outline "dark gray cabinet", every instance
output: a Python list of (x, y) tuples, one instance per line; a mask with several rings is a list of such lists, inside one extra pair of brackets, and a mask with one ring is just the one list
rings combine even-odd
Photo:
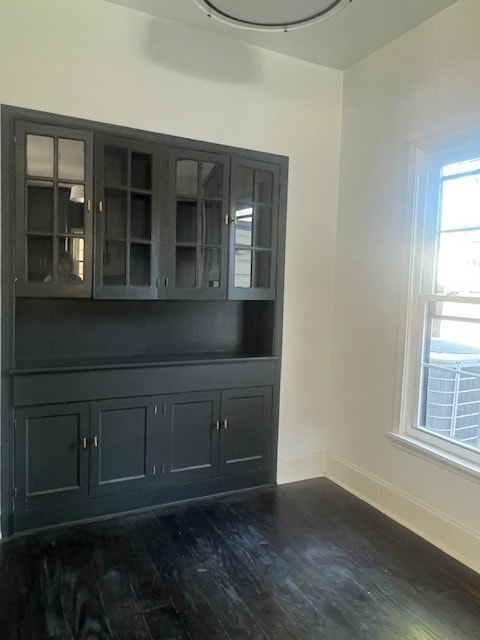
[(245, 389), (237, 389), (222, 392), (221, 413), (222, 417), (219, 456), (219, 471), (220, 475), (234, 474), (259, 470), (268, 464), (268, 445), (271, 421), (272, 399), (272, 389), (268, 387)]
[(168, 223), (169, 237), (168, 244), (167, 297), (171, 299), (227, 299), (228, 239), (229, 216), (228, 211), (229, 165), (227, 156), (217, 154), (178, 149), (170, 151), (169, 172), (169, 183), (170, 187)]
[(154, 483), (156, 474), (161, 468), (161, 457), (157, 459), (155, 448), (155, 424), (159, 409), (153, 398), (116, 399), (91, 403), (91, 438), (90, 443), (91, 481), (90, 492), (92, 496), (104, 495), (142, 489)]
[(230, 204), (232, 219), (229, 256), (229, 278), (228, 299), (261, 300), (273, 300), (276, 296), (276, 270), (277, 260), (279, 201), (279, 169), (278, 165), (242, 158), (233, 157), (232, 161), (231, 174)]
[(16, 254), (15, 292), (17, 296), (76, 297), (90, 297), (92, 293), (93, 199), (93, 135), (84, 131), (38, 124), (19, 122), (16, 126), (15, 162), (16, 166), (15, 182), (16, 220), (15, 234)]
[(165, 409), (166, 425), (170, 456), (168, 470), (172, 482), (182, 482), (211, 477), (217, 475), (218, 459), (218, 437), (220, 404), (219, 391), (180, 394), (162, 399)]
[(15, 434), (15, 473), (16, 501), (19, 507), (25, 509), (57, 507), (62, 504), (83, 499), (88, 496), (88, 477), (89, 403), (74, 403), (23, 408), (16, 411)]
[(153, 299), (165, 297), (164, 282), (160, 287), (159, 273), (160, 265), (164, 262), (165, 243), (161, 221), (161, 205), (165, 206), (167, 160), (162, 148), (156, 144), (108, 136), (96, 135), (95, 141), (96, 222), (95, 227), (96, 246), (95, 251), (95, 284), (94, 297), (99, 298), (122, 299)]

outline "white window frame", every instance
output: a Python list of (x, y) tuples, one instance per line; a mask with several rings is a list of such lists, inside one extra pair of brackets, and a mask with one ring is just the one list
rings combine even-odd
[(480, 451), (441, 435), (433, 434), (418, 426), (421, 397), (420, 387), (422, 372), (422, 359), (425, 337), (427, 303), (438, 301), (446, 302), (453, 301), (480, 304), (480, 298), (437, 295), (425, 292), (425, 278), (428, 271), (433, 275), (432, 260), (435, 254), (434, 242), (439, 211), (440, 171), (443, 166), (475, 158), (480, 158), (480, 125), (473, 131), (468, 131), (461, 134), (452, 134), (415, 143), (410, 146), (409, 181), (405, 243), (404, 276), (402, 305), (405, 315), (399, 338), (399, 361), (398, 365), (394, 425), (392, 436), (393, 442), (409, 449), (423, 452), (429, 458), (436, 455), (444, 462), (450, 460), (457, 469), (463, 466), (480, 477)]

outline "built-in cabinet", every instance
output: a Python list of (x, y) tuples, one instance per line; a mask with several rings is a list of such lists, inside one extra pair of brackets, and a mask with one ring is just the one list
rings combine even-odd
[(9, 210), (12, 235), (2, 233), (7, 312), (4, 316), (4, 407), (2, 431), (4, 457), (2, 519), (4, 533), (24, 530), (270, 483), (275, 479), (281, 345), (286, 179), (286, 158), (42, 114), (7, 108), (2, 137), (13, 161), (9, 169), (4, 167), (3, 211)]

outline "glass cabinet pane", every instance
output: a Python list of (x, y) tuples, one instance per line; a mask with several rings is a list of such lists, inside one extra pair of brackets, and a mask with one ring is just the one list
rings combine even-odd
[(48, 177), (52, 178), (54, 174), (54, 141), (53, 137), (28, 134), (26, 137), (26, 161), (27, 175), (42, 177)]
[(236, 185), (236, 199), (238, 200), (252, 202), (254, 198), (254, 171), (252, 168), (241, 166), (237, 166)]
[(27, 231), (36, 232), (49, 233), (53, 232), (54, 208), (54, 186), (52, 182), (36, 181), (29, 181), (27, 184), (26, 202), (27, 212)]
[(252, 246), (253, 240), (253, 207), (246, 205), (237, 204), (235, 224), (235, 243), (238, 245)]
[(193, 160), (177, 160), (176, 181), (176, 189), (177, 195), (196, 197), (198, 193), (198, 162)]
[(75, 285), (82, 284), (84, 280), (85, 252), (84, 251), (85, 247), (83, 238), (74, 238), (67, 237), (58, 239), (58, 259), (57, 264), (58, 282), (61, 284), (70, 284)]
[(65, 180), (74, 180), (83, 181), (85, 178), (85, 145), (83, 141), (77, 140), (59, 138), (58, 143), (58, 178)]
[(177, 204), (177, 225), (176, 239), (178, 243), (196, 243), (197, 239), (197, 202), (185, 202), (179, 201)]
[(202, 172), (201, 177), (202, 195), (206, 198), (221, 198), (223, 194), (223, 167), (220, 163), (210, 162), (202, 162)]
[(53, 237), (28, 236), (27, 241), (27, 278), (29, 282), (53, 282)]
[(126, 285), (126, 243), (120, 242), (104, 241), (103, 264), (103, 281), (105, 285)]
[(203, 288), (218, 288), (220, 285), (220, 270), (221, 266), (220, 261), (220, 250), (212, 248), (200, 248), (199, 253), (199, 265), (198, 274), (199, 278), (197, 286)]
[(255, 245), (258, 247), (267, 248), (271, 248), (272, 218), (272, 211), (271, 207), (259, 205), (255, 207)]
[(270, 274), (271, 252), (267, 251), (255, 251), (255, 261), (253, 271), (254, 275), (253, 288), (270, 288)]
[(103, 214), (104, 220), (105, 237), (111, 239), (122, 239), (126, 238), (127, 208), (127, 192), (122, 190), (112, 189), (106, 189), (106, 196), (105, 210)]
[(130, 232), (131, 238), (147, 240), (151, 240), (152, 211), (151, 202), (151, 196), (147, 195), (137, 194), (131, 193)]
[(273, 177), (272, 172), (259, 170), (257, 169), (255, 172), (255, 200), (257, 203), (272, 204)]
[(128, 149), (122, 148), (107, 146), (105, 149), (105, 181), (108, 186), (126, 186), (128, 177)]
[(252, 283), (252, 251), (248, 250), (237, 250), (235, 251), (234, 272), (234, 286), (242, 288), (250, 288)]
[(151, 248), (149, 244), (144, 244), (132, 243), (130, 246), (130, 284), (138, 286), (150, 286), (151, 280), (150, 265), (151, 261), (150, 254)]
[(176, 286), (180, 288), (194, 288), (196, 285), (196, 249), (191, 247), (177, 247), (176, 254)]
[(57, 232), (61, 234), (70, 234), (79, 235), (84, 234), (85, 230), (84, 211), (84, 189), (83, 185), (58, 184), (58, 205)]
[(221, 245), (222, 219), (222, 201), (205, 201), (202, 203), (201, 218), (201, 230), (202, 234), (201, 239), (201, 243), (207, 245)]
[(131, 187), (134, 189), (147, 190), (151, 190), (152, 186), (152, 155), (136, 152), (132, 152), (131, 159)]

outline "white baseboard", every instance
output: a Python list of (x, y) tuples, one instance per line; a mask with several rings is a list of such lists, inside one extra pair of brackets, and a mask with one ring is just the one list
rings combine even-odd
[(291, 457), (279, 457), (277, 465), (277, 480), (278, 484), (284, 484), (324, 476), (325, 474), (325, 451), (316, 451), (301, 456)]
[(329, 479), (399, 523), (403, 525), (440, 549), (475, 571), (480, 573), (480, 536), (477, 532), (466, 527), (460, 523), (437, 511), (410, 495), (399, 490), (375, 476), (356, 466), (329, 453), (325, 453), (325, 475)]

